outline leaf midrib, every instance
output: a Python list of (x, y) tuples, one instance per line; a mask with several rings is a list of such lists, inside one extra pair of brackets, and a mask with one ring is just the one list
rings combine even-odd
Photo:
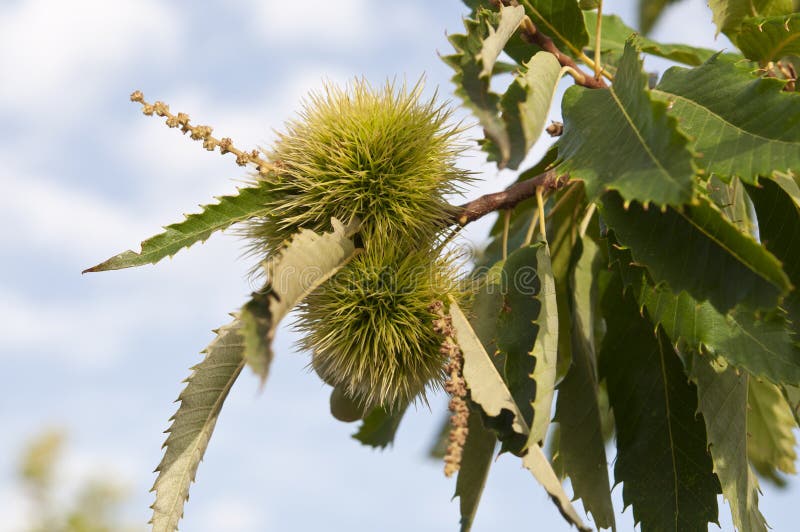
[(709, 108), (695, 101), (680, 95), (676, 94), (660, 89), (653, 89), (651, 92), (655, 94), (660, 94), (669, 98), (673, 98), (692, 107), (701, 109), (727, 126), (744, 135), (748, 135), (764, 142), (773, 143), (780, 143), (788, 145), (791, 147), (800, 146), (800, 142), (771, 138), (742, 128), (732, 123), (724, 118), (720, 115)]

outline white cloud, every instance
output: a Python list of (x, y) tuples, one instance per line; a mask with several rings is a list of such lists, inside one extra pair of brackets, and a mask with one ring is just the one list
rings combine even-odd
[(239, 497), (223, 496), (211, 502), (204, 508), (194, 509), (203, 515), (196, 521), (203, 524), (203, 529), (211, 531), (218, 530), (223, 530), (231, 532), (240, 532), (273, 529), (267, 523), (262, 511), (258, 509), (259, 505), (254, 501), (247, 501)]
[(181, 30), (179, 20), (165, 3), (154, 0), (123, 0), (112, 2), (100, 0), (76, 0), (69, 2), (54, 2), (46, 0), (30, 0), (22, 2), (3, 2), (0, 6), (0, 68), (4, 75), (4, 81), (0, 86), (0, 106), (22, 113), (47, 115), (54, 120), (83, 110), (122, 69), (129, 68), (132, 59), (150, 62), (160, 62), (172, 56), (177, 49)]
[(293, 47), (297, 45), (310, 49), (341, 51), (363, 51), (369, 54), (369, 47), (381, 41), (388, 42), (388, 36), (402, 32), (407, 33), (411, 27), (416, 31), (429, 31), (434, 28), (428, 26), (430, 15), (418, 7), (399, 2), (371, 2), (367, 0), (342, 0), (335, 2), (324, 0), (312, 0), (289, 2), (278, 0), (240, 0), (243, 7), (256, 15), (251, 19), (255, 25), (253, 32), (267, 43)]

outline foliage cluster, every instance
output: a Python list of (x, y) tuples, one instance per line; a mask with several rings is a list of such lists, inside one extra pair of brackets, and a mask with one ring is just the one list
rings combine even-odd
[[(127, 251), (91, 269), (95, 271), (151, 264), (236, 223), (263, 261), (265, 286), (221, 329), (190, 377), (169, 434), (155, 487), (154, 530), (173, 531), (226, 395), (246, 364), (265, 379), (272, 356), (270, 344), (279, 321), (296, 305), (316, 372), (333, 387), (331, 411), (342, 420), (363, 419), (355, 438), (377, 448), (390, 444), (408, 403), (439, 384), (455, 397), (446, 463), (460, 463), (455, 495), (460, 497), (462, 531), (470, 529), (496, 449), (519, 456), (568, 522), (588, 530), (561, 484), (566, 477), (597, 528), (615, 528), (605, 444), (615, 439), (614, 480), (642, 530), (704, 530), (718, 519), (718, 493), (728, 502), (737, 530), (767, 530), (758, 507), (758, 477), (779, 483), (795, 470), (795, 429), (800, 421), (800, 353), (796, 325), (800, 320), (800, 87), (795, 83), (800, 53), (800, 14), (791, 0), (710, 0), (714, 23), (738, 48), (727, 52), (659, 42), (637, 34), (616, 16), (604, 14), (601, 0), (466, 1), (465, 33), (449, 36), (454, 52), (443, 59), (454, 70), (455, 93), (485, 131), (480, 146), (499, 167), (518, 170), (544, 131), (559, 137), (542, 161), (520, 172), (517, 184), (457, 208), (445, 201), (471, 178), (455, 165), (462, 146), (446, 109), (420, 100), (418, 87), (373, 89), (363, 82), (310, 97), (302, 114), (288, 125), (270, 152), (243, 152), (160, 103), (149, 105), (138, 92), (133, 99), (199, 141), (258, 169), (253, 184), (143, 242), (141, 252)], [(468, 283), (457, 283), (447, 243), (458, 228), (496, 209), (503, 211)], [(643, 70), (642, 53), (680, 63), (658, 77)], [(564, 124), (545, 124), (564, 76), (574, 81), (559, 100)], [(668, 2), (641, 2), (641, 26), (647, 31)], [(511, 81), (499, 93), (495, 87), (510, 73)]]

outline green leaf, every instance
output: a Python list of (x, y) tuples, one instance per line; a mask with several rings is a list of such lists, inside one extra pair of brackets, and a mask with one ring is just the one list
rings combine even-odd
[(691, 355), (690, 377), (697, 387), (698, 409), (704, 419), (715, 472), (720, 481), (723, 495), (730, 505), (733, 522), (737, 530), (744, 532), (767, 531), (767, 523), (758, 508), (758, 482), (749, 465), (747, 454), (747, 416), (748, 374), (736, 371), (721, 361), (708, 356)]
[[(758, 219), (759, 234), (764, 247), (772, 253), (782, 262), (783, 268), (795, 288), (784, 300), (783, 305), (788, 312), (790, 321), (796, 325), (800, 322), (800, 256), (797, 251), (800, 247), (800, 208), (778, 183), (763, 178), (760, 182), (761, 187), (748, 187), (748, 193), (753, 202)], [(799, 377), (793, 382), (800, 383)]]
[(554, 421), (559, 423), (560, 434), (558, 458), (563, 465), (564, 473), (570, 477), (575, 497), (582, 499), (587, 512), (591, 512), (598, 528), (615, 528), (615, 523), (613, 506), (611, 500), (605, 446), (602, 432), (598, 399), (598, 384), (594, 343), (594, 304), (596, 296), (593, 280), (593, 273), (599, 266), (599, 250), (591, 239), (579, 239), (574, 249), (571, 272), (571, 304), (572, 364), (569, 371), (559, 387)]
[(82, 273), (121, 269), (156, 263), (166, 257), (171, 257), (183, 248), (187, 248), (195, 243), (207, 240), (214, 232), (226, 229), (233, 224), (266, 214), (272, 193), (265, 184), (258, 186), (239, 189), (237, 195), (217, 197), (218, 203), (202, 206), (202, 213), (186, 215), (185, 220), (165, 227), (165, 231), (142, 242), (141, 251), (137, 253), (131, 250), (121, 253), (93, 267), (87, 269)]
[(504, 47), (516, 30), (525, 15), (524, 10), (521, 6), (501, 6), (498, 11), (498, 24), (496, 29), (491, 25), (488, 26), (488, 35), (483, 41), (483, 45), (479, 57), (483, 67), (478, 76), (482, 78), (491, 78), (495, 63), (502, 52)]
[(800, 55), (800, 13), (769, 17), (751, 17), (744, 20), (736, 39), (736, 44), (746, 57), (757, 61), (763, 64), (772, 61), (776, 61), (786, 56), (793, 55)]
[(706, 530), (708, 522), (716, 522), (718, 513), (716, 495), (720, 490), (719, 482), (714, 475), (702, 417), (696, 417), (697, 397), (694, 385), (689, 383), (678, 358), (665, 335), (640, 314), (635, 301), (628, 295), (622, 295), (622, 284), (617, 279), (606, 289), (603, 299), (603, 312), (608, 326), (599, 357), (600, 373), (606, 381), (611, 405), (614, 411), (617, 437), (617, 456), (615, 466), (615, 481), (623, 483), (623, 499), (625, 506), (632, 505), (635, 524), (641, 522), (641, 530)]
[(178, 397), (180, 404), (178, 411), (173, 417), (164, 446), (166, 450), (162, 460), (156, 469), (158, 476), (152, 489), (156, 494), (151, 522), (154, 532), (174, 532), (183, 513), (183, 506), (188, 497), (190, 484), (194, 479), (199, 464), (207, 447), (221, 409), (229, 391), (244, 366), (243, 352), (244, 344), (239, 332), (241, 324), (235, 319), (232, 323), (220, 328), (214, 341), (205, 349), (205, 359), (193, 368), (185, 388)]
[(552, 38), (559, 49), (576, 57), (580, 56), (584, 47), (588, 44), (588, 34), (582, 17), (582, 13), (576, 1), (550, 0), (523, 0), (519, 2), (525, 7), (525, 12), (531, 19), (538, 29)]
[(792, 173), (773, 172), (771, 179), (780, 186), (798, 208), (800, 208), (800, 186), (798, 186), (796, 174)]
[(746, 370), (754, 376), (767, 378), (776, 383), (787, 383), (800, 382), (800, 350), (791, 336), (785, 319), (778, 313), (771, 313), (761, 316), (746, 308), (736, 307), (727, 314), (720, 313), (708, 302), (698, 302), (684, 291), (676, 295), (664, 283), (654, 286), (648, 280), (644, 269), (634, 265), (629, 250), (614, 245), (610, 251), (612, 263), (617, 267), (626, 284), (631, 287), (640, 307), (646, 307), (652, 321), (663, 328), (674, 344), (687, 343), (691, 350), (723, 356), (732, 365)]
[(490, 85), (492, 66), (502, 48), (501, 39), (510, 37), (508, 31), (510, 27), (516, 27), (524, 14), (520, 7), (503, 7), (498, 13), (481, 8), (477, 9), (475, 19), (465, 19), (464, 23), (467, 33), (450, 35), (449, 40), (457, 52), (442, 59), (456, 71), (452, 79), (456, 87), (455, 93), (475, 116), (484, 130), (486, 138), (483, 148), (489, 155), (489, 160), (496, 160), (502, 169), (512, 157), (512, 145), (505, 123), (501, 116), (500, 96), (490, 90)]
[[(464, 358), (463, 375), (468, 387), (472, 401), (481, 407), (482, 411), (490, 418), (497, 418), (504, 414), (510, 415), (508, 426), (518, 435), (529, 436), (529, 428), (509, 390), (456, 301), (451, 297), (450, 304), (450, 313), (457, 343), (461, 349)], [(581, 530), (590, 530), (583, 523), (575, 511), (539, 445), (529, 445), (528, 451), (523, 457), (523, 465), (530, 470), (539, 483), (543, 486), (566, 519)]]
[(382, 449), (393, 443), (398, 427), (409, 405), (405, 404), (392, 410), (388, 410), (383, 406), (376, 407), (365, 417), (357, 432), (352, 437), (365, 445)]
[(745, 18), (753, 16), (764, 16), (786, 14), (793, 12), (792, 0), (709, 0), (708, 4), (712, 11), (714, 22), (717, 26), (717, 33), (721, 32), (725, 33), (730, 37), (736, 34)]
[(456, 484), (455, 496), (460, 498), (460, 532), (469, 532), (471, 528), (488, 475), (497, 441), (494, 433), (483, 426), (479, 413), (471, 411), (468, 418), (468, 429), (467, 438), (465, 442)]
[[(637, 36), (636, 43), (642, 52), (678, 62), (696, 66), (701, 64), (713, 56), (716, 51), (682, 44), (666, 44), (657, 42), (642, 36)], [(610, 62), (614, 65), (618, 64), (624, 50), (626, 41), (637, 32), (634, 29), (626, 25), (618, 15), (602, 15), (601, 51), (604, 55), (604, 62)], [(584, 12), (584, 17), (589, 34), (590, 46), (593, 47), (596, 39), (595, 32), (597, 17), (597, 12)], [(650, 4), (653, 2), (647, 1), (642, 3)]]
[(762, 476), (782, 486), (785, 482), (778, 472), (796, 474), (794, 463), (797, 457), (795, 450), (796, 443), (793, 430), (796, 425), (792, 410), (780, 390), (774, 385), (768, 382), (751, 379), (749, 383), (747, 431), (750, 436), (750, 444), (748, 448), (748, 456), (753, 467)]
[(793, 415), (799, 428), (800, 426), (800, 386), (792, 385), (784, 385), (782, 388), (786, 400), (790, 406)]
[(722, 314), (741, 302), (755, 308), (774, 308), (791, 285), (778, 260), (749, 236), (742, 233), (705, 199), (700, 198), (696, 205), (686, 206), (680, 211), (668, 207), (664, 212), (651, 208), (646, 210), (638, 203), (631, 203), (626, 209), (619, 194), (609, 193), (602, 198), (601, 213), (606, 224), (613, 229), (619, 242), (630, 249), (636, 263), (645, 265), (656, 282), (666, 281), (675, 293), (684, 289), (698, 301), (709, 300)]
[(778, 79), (756, 77), (748, 68), (731, 57), (715, 56), (701, 66), (693, 69), (674, 67), (668, 70), (653, 92), (654, 96), (668, 102), (670, 106), (670, 115), (678, 119), (681, 130), (693, 138), (692, 149), (702, 155), (695, 161), (704, 171), (725, 177), (737, 176), (747, 183), (753, 184), (759, 175), (770, 175), (775, 170), (784, 171), (800, 167), (800, 95), (782, 91), (784, 83)]
[(523, 466), (530, 471), (539, 483), (543, 486), (559, 509), (563, 517), (581, 531), (591, 531), (592, 529), (584, 524), (571, 504), (570, 500), (564, 491), (559, 480), (543, 452), (541, 448), (537, 445), (531, 445), (522, 459)]
[(737, 177), (731, 178), (729, 182), (725, 183), (714, 174), (706, 183), (709, 197), (731, 223), (737, 227), (742, 233), (756, 236), (757, 232), (752, 202), (745, 191), (745, 187)]
[(269, 258), (264, 265), (268, 282), (266, 289), (259, 293), (254, 293), (252, 299), (242, 308), (240, 316), (243, 325), (242, 332), (245, 339), (244, 357), (247, 363), (264, 382), (272, 357), (271, 344), (280, 322), (298, 303), (342, 268), (358, 252), (351, 237), (357, 229), (357, 224), (346, 227), (336, 219), (332, 218), (333, 231), (321, 235), (307, 229), (302, 229), (291, 238), (277, 256)]
[(536, 393), (532, 405), (534, 415), (527, 445), (540, 444), (545, 439), (551, 419), (551, 412), (555, 387), (558, 338), (558, 317), (555, 286), (550, 260), (549, 248), (546, 242), (538, 245), (536, 252), (536, 268), (535, 273), (541, 285), (535, 297), (540, 305), (540, 310), (535, 321), (538, 331), (531, 355), (535, 362), (531, 378), (536, 384)]
[(514, 75), (514, 79), (501, 99), (502, 115), (511, 144), (511, 150), (506, 166), (512, 169), (517, 168), (544, 130), (550, 108), (561, 77), (561, 65), (553, 54), (548, 52), (539, 52), (523, 65), (521, 71)]
[(558, 142), (560, 163), (559, 169), (570, 173), (571, 178), (585, 181), (588, 197), (593, 200), (609, 189), (618, 190), (626, 199), (662, 205), (677, 205), (689, 202), (692, 197), (692, 186), (695, 169), (687, 138), (677, 130), (677, 121), (667, 114), (666, 103), (652, 100), (647, 87), (647, 79), (634, 46), (628, 41), (613, 86), (607, 89), (589, 89), (575, 85), (567, 90), (562, 101), (562, 114), (564, 118), (564, 133)]

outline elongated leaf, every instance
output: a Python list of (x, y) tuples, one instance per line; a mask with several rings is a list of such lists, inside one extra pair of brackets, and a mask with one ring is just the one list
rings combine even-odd
[(591, 531), (592, 529), (584, 524), (573, 507), (560, 482), (543, 452), (541, 448), (537, 445), (533, 445), (528, 448), (528, 452), (522, 459), (523, 466), (531, 472), (534, 477), (545, 489), (565, 519), (582, 531)]
[(796, 206), (800, 209), (800, 186), (798, 186), (797, 175), (793, 173), (774, 172), (771, 177), (771, 180), (778, 184), (791, 199)]
[(746, 370), (754, 376), (767, 378), (776, 383), (787, 383), (800, 382), (800, 350), (792, 337), (785, 319), (778, 313), (772, 313), (761, 316), (746, 308), (737, 307), (726, 315), (719, 312), (708, 301), (700, 303), (683, 291), (676, 295), (664, 284), (653, 286), (649, 281), (643, 268), (634, 265), (629, 250), (620, 248), (616, 243), (611, 249), (612, 262), (630, 288), (640, 307), (646, 307), (651, 320), (662, 327), (675, 345), (683, 341), (691, 350), (705, 352), (722, 356), (731, 364)]
[(457, 53), (442, 58), (456, 71), (452, 79), (456, 87), (455, 93), (473, 113), (483, 128), (486, 139), (483, 148), (489, 154), (489, 160), (496, 160), (502, 168), (511, 158), (511, 140), (501, 115), (500, 96), (490, 90), (490, 76), (484, 72), (491, 72), (493, 63), (502, 48), (501, 39), (510, 37), (507, 31), (509, 27), (518, 25), (523, 13), (520, 7), (503, 7), (500, 11), (496, 12), (481, 8), (477, 10), (475, 19), (465, 19), (464, 23), (467, 33), (450, 35), (449, 39)]
[(744, 20), (736, 38), (736, 44), (746, 57), (764, 63), (777, 60), (790, 55), (800, 55), (800, 12), (790, 15), (784, 15), (769, 17), (751, 17)]
[(382, 449), (393, 443), (397, 430), (408, 406), (408, 404), (394, 410), (390, 411), (383, 407), (375, 407), (364, 419), (358, 430), (352, 437), (365, 445)]
[(777, 79), (756, 77), (745, 65), (737, 64), (736, 59), (725, 56), (715, 56), (701, 66), (693, 69), (674, 67), (666, 72), (654, 91), (653, 95), (671, 104), (670, 114), (678, 119), (680, 129), (695, 139), (691, 148), (703, 155), (697, 159), (697, 164), (707, 172), (723, 176), (737, 176), (747, 183), (753, 184), (759, 175), (770, 175), (775, 170), (785, 171), (800, 167), (800, 95), (782, 91), (783, 83)]
[(781, 296), (787, 293), (791, 285), (778, 260), (749, 236), (742, 233), (705, 199), (700, 199), (696, 205), (684, 207), (682, 212), (668, 207), (663, 213), (656, 209), (644, 210), (639, 203), (631, 203), (626, 210), (618, 193), (610, 193), (603, 196), (601, 211), (604, 220), (614, 231), (619, 242), (630, 249), (636, 262), (645, 266), (656, 282), (666, 281), (675, 293), (683, 289), (699, 301), (709, 300), (722, 314), (741, 302), (754, 308), (775, 308)]
[(561, 77), (561, 65), (553, 54), (546, 52), (537, 52), (515, 76), (513, 81), (501, 99), (502, 115), (510, 141), (511, 149), (506, 167), (516, 169), (544, 130), (551, 104)]
[(582, 499), (587, 512), (591, 512), (599, 528), (615, 528), (614, 510), (611, 502), (605, 445), (602, 433), (598, 400), (598, 384), (594, 343), (594, 301), (596, 297), (593, 280), (593, 272), (598, 268), (599, 249), (590, 239), (580, 239), (576, 244), (573, 255), (570, 281), (571, 297), (572, 366), (559, 387), (554, 421), (559, 424), (560, 434), (558, 457), (563, 466), (564, 471), (571, 479), (575, 497)]
[(767, 523), (758, 508), (758, 482), (748, 463), (747, 409), (748, 373), (737, 372), (723, 362), (710, 357), (692, 355), (690, 377), (697, 387), (698, 409), (704, 419), (715, 472), (720, 481), (723, 495), (729, 504), (734, 525), (740, 532), (767, 532)]
[(707, 183), (708, 196), (730, 222), (745, 234), (756, 235), (757, 231), (752, 201), (745, 191), (745, 185), (736, 177), (731, 178), (727, 184), (713, 174)]
[(321, 235), (304, 228), (294, 235), (277, 256), (269, 259), (265, 265), (268, 284), (264, 291), (254, 294), (251, 300), (241, 309), (240, 318), (243, 324), (242, 333), (245, 339), (245, 350), (244, 357), (247, 363), (264, 382), (272, 357), (271, 344), (280, 322), (299, 302), (343, 267), (357, 252), (351, 236), (357, 229), (357, 224), (347, 227), (332, 217), (333, 231)]
[(663, 333), (655, 330), (651, 322), (639, 314), (635, 301), (629, 296), (622, 296), (622, 284), (616, 280), (604, 293), (603, 310), (608, 327), (599, 356), (600, 374), (606, 380), (611, 405), (614, 411), (617, 437), (617, 455), (615, 467), (615, 481), (623, 483), (623, 502), (633, 506), (634, 521), (641, 524), (642, 530), (706, 530), (709, 522), (716, 522), (718, 513), (716, 496), (720, 489), (707, 448), (707, 440), (702, 417), (696, 417), (697, 399), (695, 387), (688, 382), (680, 361)]
[[(700, 65), (714, 55), (714, 50), (681, 44), (672, 44), (660, 43), (639, 35), (636, 42), (642, 52), (652, 55), (695, 66)], [(602, 15), (601, 51), (604, 55), (604, 61), (617, 65), (624, 51), (626, 41), (637, 31), (626, 25), (618, 15)], [(583, 15), (589, 32), (590, 46), (594, 47), (597, 12), (585, 11)], [(642, 4), (651, 4), (651, 1), (643, 1)]]
[(708, 4), (712, 11), (714, 21), (717, 26), (718, 32), (723, 32), (730, 36), (735, 35), (739, 30), (744, 19), (753, 16), (765, 16), (791, 13), (793, 9), (792, 0), (709, 0)]
[[(464, 358), (463, 375), (469, 389), (471, 398), (487, 416), (494, 418), (500, 417), (502, 413), (510, 414), (509, 427), (519, 435), (529, 436), (529, 428), (510, 392), (457, 303), (451, 297), (450, 304), (450, 314), (457, 342), (461, 349)], [(566, 519), (581, 530), (589, 530), (579, 518), (540, 447), (531, 444), (523, 458), (523, 463), (543, 486)]]
[(204, 360), (192, 368), (192, 373), (178, 399), (180, 406), (173, 418), (164, 446), (166, 450), (162, 460), (156, 469), (158, 476), (152, 489), (156, 494), (151, 522), (154, 532), (173, 532), (183, 514), (183, 506), (188, 497), (189, 487), (194, 478), (199, 464), (205, 452), (224, 401), (233, 384), (244, 366), (244, 343), (239, 333), (240, 323), (235, 319), (231, 324), (224, 326), (217, 331), (217, 338), (206, 348)]
[(479, 57), (483, 67), (479, 75), (482, 78), (490, 78), (493, 72), (495, 63), (502, 52), (504, 47), (516, 30), (525, 15), (523, 6), (501, 6), (498, 11), (498, 23), (496, 29), (491, 25), (488, 26), (488, 36), (484, 39), (482, 48)]
[(550, 261), (549, 249), (546, 243), (541, 243), (536, 251), (536, 274), (539, 280), (540, 288), (536, 297), (540, 304), (540, 311), (535, 321), (538, 331), (531, 355), (536, 362), (531, 377), (536, 384), (536, 394), (532, 404), (534, 414), (528, 441), (529, 447), (535, 444), (541, 445), (546, 436), (551, 419), (551, 412), (555, 388), (558, 338), (558, 317), (555, 286)]
[[(748, 193), (753, 202), (757, 214), (760, 238), (764, 246), (782, 262), (783, 268), (795, 288), (784, 300), (783, 305), (789, 313), (789, 318), (796, 326), (800, 321), (800, 253), (800, 207), (777, 183), (767, 179), (761, 179), (761, 187), (748, 187)], [(800, 383), (800, 377), (793, 382)]]
[(512, 415), (510, 425), (512, 430), (518, 434), (527, 435), (529, 431), (529, 427), (511, 393), (501, 377), (467, 319), (455, 301), (451, 299), (450, 304), (450, 313), (457, 343), (461, 349), (464, 358), (463, 375), (470, 392), (471, 399), (480, 406), (488, 417), (499, 417), (505, 409)]
[(677, 205), (686, 203), (692, 198), (692, 185), (695, 169), (687, 138), (677, 128), (677, 121), (667, 114), (666, 104), (652, 99), (647, 88), (647, 78), (633, 44), (629, 41), (626, 45), (613, 86), (608, 89), (588, 89), (574, 85), (567, 90), (562, 101), (562, 114), (564, 118), (564, 133), (559, 142), (560, 169), (570, 173), (571, 177), (585, 181), (588, 198), (594, 199), (610, 188), (618, 190), (625, 199), (664, 205)]
[(795, 463), (797, 456), (795, 450), (796, 442), (793, 432), (795, 421), (790, 407), (780, 390), (774, 385), (768, 382), (751, 379), (749, 383), (748, 405), (749, 411), (747, 431), (750, 436), (750, 445), (748, 445), (748, 457), (755, 470), (764, 477), (780, 485), (785, 482), (778, 473), (796, 474)]
[(577, 57), (581, 54), (583, 49), (588, 43), (588, 34), (582, 17), (582, 13), (576, 1), (550, 0), (523, 0), (519, 2), (525, 7), (525, 12), (531, 19), (538, 29), (551, 37), (559, 48), (563, 51)]
[(218, 203), (203, 206), (201, 213), (187, 215), (184, 221), (166, 226), (165, 231), (142, 242), (140, 252), (126, 251), (82, 272), (84, 273), (127, 268), (156, 263), (166, 257), (171, 257), (183, 248), (187, 248), (195, 243), (207, 240), (214, 232), (223, 230), (235, 223), (265, 214), (269, 210), (267, 206), (271, 198), (271, 191), (264, 185), (239, 189), (237, 195), (217, 197)]
[(468, 532), (471, 528), (488, 475), (497, 441), (497, 439), (492, 431), (484, 428), (479, 414), (473, 411), (469, 413), (467, 438), (464, 445), (461, 463), (456, 484), (455, 496), (460, 498), (460, 532)]

